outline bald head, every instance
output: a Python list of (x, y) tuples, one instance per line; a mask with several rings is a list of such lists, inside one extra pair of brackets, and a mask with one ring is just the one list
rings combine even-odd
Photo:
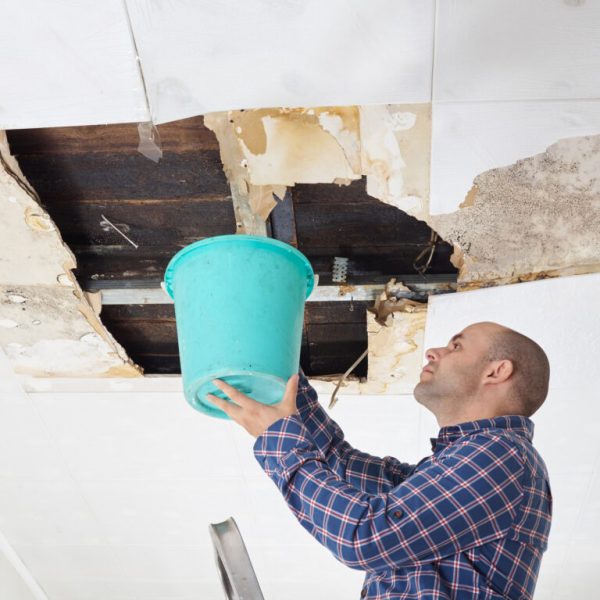
[(537, 343), (520, 333), (494, 322), (481, 322), (470, 325), (452, 337), (446, 346), (429, 349), (425, 352), (428, 363), (421, 372), (419, 381), (414, 390), (416, 400), (434, 413), (440, 426), (501, 415), (520, 415), (531, 417), (543, 403), (548, 392), (549, 366), (546, 354)]
[(489, 326), (490, 338), (487, 361), (509, 360), (512, 364), (513, 368), (511, 379), (513, 393), (512, 402), (515, 407), (515, 414), (520, 414), (529, 417), (537, 411), (545, 400), (548, 392), (550, 368), (547, 356), (543, 349), (534, 341), (521, 333), (494, 323), (485, 323)]

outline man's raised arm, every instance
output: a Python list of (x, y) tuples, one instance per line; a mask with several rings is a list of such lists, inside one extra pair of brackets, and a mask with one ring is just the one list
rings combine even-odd
[(327, 463), (334, 473), (354, 487), (366, 493), (377, 494), (389, 491), (403, 481), (411, 474), (415, 466), (402, 462), (390, 456), (382, 458), (364, 453), (352, 447), (344, 438), (344, 433), (337, 423), (329, 417), (318, 401), (316, 392), (300, 367), (296, 404), (300, 418), (310, 433), (315, 444), (325, 456)]

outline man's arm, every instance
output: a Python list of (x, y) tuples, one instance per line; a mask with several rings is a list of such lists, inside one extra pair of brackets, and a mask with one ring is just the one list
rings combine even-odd
[(366, 493), (376, 494), (388, 491), (400, 483), (413, 472), (415, 465), (403, 463), (391, 456), (381, 458), (370, 455), (352, 447), (344, 438), (344, 433), (337, 423), (329, 417), (318, 401), (316, 392), (300, 368), (296, 405), (301, 419), (318, 449), (322, 452), (328, 465), (334, 473), (354, 487)]
[(280, 490), (292, 511), (303, 527), (342, 562), (351, 568), (376, 571), (428, 563), (506, 536), (514, 521), (523, 495), (522, 478), (525, 464), (517, 449), (497, 436), (480, 434), (474, 436), (452, 455), (434, 462), (387, 493), (369, 494), (358, 490), (343, 480), (329, 468), (324, 454), (315, 444), (309, 431), (297, 415), (293, 414), (275, 422), (258, 437), (254, 445), (255, 457)]

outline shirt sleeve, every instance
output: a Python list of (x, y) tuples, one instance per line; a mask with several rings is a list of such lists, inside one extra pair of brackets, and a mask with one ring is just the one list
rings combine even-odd
[(309, 432), (315, 445), (323, 454), (327, 463), (333, 472), (354, 487), (364, 492), (374, 494), (388, 491), (400, 483), (413, 472), (415, 466), (387, 455), (382, 458), (365, 453), (353, 447), (345, 440), (343, 431), (335, 421), (331, 419), (319, 403), (317, 394), (300, 367), (297, 399), (296, 404), (300, 418)]
[(385, 569), (425, 564), (504, 537), (513, 525), (523, 494), (522, 478), (524, 470), (524, 462), (517, 448), (497, 435), (476, 434), (445, 458), (434, 461), (388, 492), (373, 494), (363, 492), (350, 485), (329, 468), (323, 451), (317, 447), (310, 433), (299, 417), (295, 414), (276, 421), (255, 441), (254, 449), (255, 457), (279, 489), (288, 505), (302, 526), (344, 564), (354, 569), (379, 571)]

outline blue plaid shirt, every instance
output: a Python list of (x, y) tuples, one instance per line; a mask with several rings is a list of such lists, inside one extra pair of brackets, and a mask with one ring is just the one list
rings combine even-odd
[(301, 525), (348, 567), (367, 571), (361, 597), (371, 599), (432, 599), (530, 600), (533, 596), (543, 552), (546, 550), (552, 515), (552, 497), (545, 463), (532, 445), (534, 423), (525, 416), (509, 415), (441, 427), (437, 438), (431, 438), (433, 454), (412, 465), (388, 456), (380, 458), (356, 450), (345, 441), (342, 430), (321, 407), (314, 390), (300, 369), (296, 414), (278, 420), (257, 438), (253, 447), (256, 460), (275, 483)]

